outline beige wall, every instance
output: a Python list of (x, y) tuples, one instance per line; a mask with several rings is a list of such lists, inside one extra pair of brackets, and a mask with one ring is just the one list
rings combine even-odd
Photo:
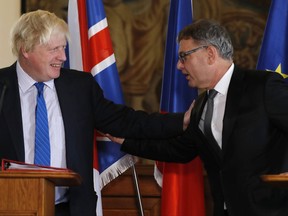
[(0, 35), (0, 68), (7, 66), (11, 64), (15, 61), (15, 57), (12, 55), (10, 45), (10, 30), (12, 26), (19, 17), (21, 13), (20, 0), (0, 0), (0, 30), (1, 28)]

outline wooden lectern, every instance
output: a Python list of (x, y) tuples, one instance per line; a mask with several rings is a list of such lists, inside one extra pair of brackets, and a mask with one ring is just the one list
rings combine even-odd
[(18, 215), (23, 216), (53, 216), (55, 208), (55, 186), (75, 186), (81, 184), (81, 179), (79, 174), (69, 171), (70, 172), (62, 171), (19, 171), (0, 171), (0, 216), (14, 216)]

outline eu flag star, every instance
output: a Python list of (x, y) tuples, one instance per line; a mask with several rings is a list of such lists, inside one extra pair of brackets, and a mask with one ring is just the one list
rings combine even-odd
[(283, 78), (287, 78), (288, 76), (287, 74), (282, 73), (281, 64), (281, 62), (276, 69), (275, 72), (276, 72), (283, 76)]

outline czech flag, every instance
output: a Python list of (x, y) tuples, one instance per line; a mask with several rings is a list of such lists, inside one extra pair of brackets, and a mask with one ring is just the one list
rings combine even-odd
[[(205, 216), (203, 178), (202, 163), (199, 157), (187, 164), (169, 163), (156, 162), (155, 171), (155, 178), (159, 185), (162, 186), (162, 193), (161, 214), (164, 216)], [(179, 31), (184, 27), (192, 22), (192, 0), (171, 0), (166, 43), (164, 70), (162, 88), (161, 103), (160, 112), (183, 112), (187, 110), (192, 102), (197, 97), (198, 93), (197, 89), (190, 88), (185, 78), (179, 70), (177, 70), (178, 54), (178, 45), (176, 41)]]

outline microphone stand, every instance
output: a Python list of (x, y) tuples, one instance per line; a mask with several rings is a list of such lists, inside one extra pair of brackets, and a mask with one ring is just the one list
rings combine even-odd
[(139, 187), (139, 185), (136, 171), (133, 159), (133, 158), (131, 155), (130, 163), (132, 167), (133, 174), (134, 184), (137, 194), (138, 201), (140, 214), (142, 216), (144, 216), (144, 212), (142, 204), (141, 195)]

